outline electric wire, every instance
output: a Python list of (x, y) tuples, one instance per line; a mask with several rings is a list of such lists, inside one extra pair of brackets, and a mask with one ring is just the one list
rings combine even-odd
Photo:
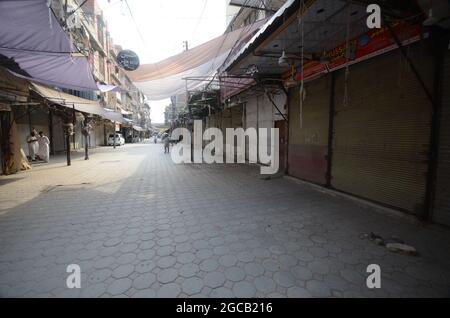
[(198, 20), (194, 29), (194, 30), (193, 34), (191, 38), (191, 42), (193, 42), (194, 39), (197, 32), (197, 30), (202, 19), (206, 8), (208, 3), (208, 0), (205, 0), (202, 8), (200, 16)]

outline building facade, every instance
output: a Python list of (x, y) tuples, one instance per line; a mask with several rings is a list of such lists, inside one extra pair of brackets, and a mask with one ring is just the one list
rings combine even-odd
[[(76, 149), (106, 145), (108, 135), (114, 131), (114, 122), (118, 123), (123, 134), (128, 136), (127, 142), (137, 142), (148, 136), (151, 127), (150, 108), (142, 92), (137, 89), (116, 62), (117, 53), (122, 49), (114, 44), (102, 12), (95, 0), (85, 1), (80, 8), (78, 2), (71, 0), (52, 0), (51, 5), (52, 12), (78, 52), (87, 57), (92, 74), (99, 87), (97, 91), (81, 91), (51, 87), (45, 87), (15, 78), (2, 68), (2, 72), (8, 75), (2, 76), (1, 95), (9, 95), (4, 100), (6, 104), (2, 108), (2, 173), (17, 172), (6, 168), (8, 153), (15, 145), (11, 147), (11, 125), (14, 126), (14, 142), (19, 147), (16, 153), (22, 149), (25, 156), (28, 155), (28, 145), (26, 141), (31, 130), (43, 131), (50, 139), (52, 155)], [(18, 86), (20, 82), (20, 88), (26, 90), (26, 96), (12, 96), (9, 88)], [(70, 138), (70, 144), (66, 140), (64, 127), (69, 123), (73, 125), (74, 134)], [(89, 122), (90, 133), (86, 138), (83, 132)], [(83, 103), (92, 107), (84, 107)]]

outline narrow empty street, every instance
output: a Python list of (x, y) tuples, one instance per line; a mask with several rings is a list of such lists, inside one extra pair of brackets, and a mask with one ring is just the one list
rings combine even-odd
[[(163, 144), (130, 144), (115, 149), (103, 147), (93, 150), (89, 162), (79, 156), (74, 159), (71, 167), (65, 166), (64, 157), (58, 158), (49, 164), (36, 167), (31, 171), (0, 178), (0, 297), (322, 297), (409, 297), (450, 296), (450, 231), (433, 226), (417, 225), (400, 218), (386, 215), (343, 198), (318, 191), (309, 186), (284, 178), (265, 180), (259, 176), (259, 167), (246, 165), (175, 165), (163, 151)], [(396, 236), (415, 247), (421, 255), (416, 257), (393, 253), (361, 236), (371, 232), (385, 237)], [(381, 265), (381, 289), (368, 289), (366, 285), (368, 264)], [(81, 289), (68, 289), (66, 285), (68, 264), (78, 264), (81, 269)]]

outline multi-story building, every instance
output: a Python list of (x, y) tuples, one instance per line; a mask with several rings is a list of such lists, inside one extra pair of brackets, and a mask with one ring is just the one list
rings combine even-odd
[(113, 40), (108, 30), (108, 24), (104, 17), (103, 13), (96, 0), (87, 0), (80, 9), (74, 0), (54, 0), (54, 11), (59, 13), (59, 18), (70, 34), (74, 43), (80, 51), (88, 56), (93, 74), (96, 81), (100, 84), (116, 86), (122, 89), (119, 91), (115, 90), (107, 92), (77, 92), (69, 91), (69, 93), (82, 97), (98, 101), (102, 107), (119, 112), (124, 116), (121, 129), (123, 133), (129, 136), (128, 141), (131, 142), (135, 140), (137, 135), (141, 135), (145, 128), (151, 125), (149, 116), (142, 116), (141, 112), (143, 108), (147, 108), (148, 115), (150, 111), (148, 104), (145, 104), (145, 96), (132, 83), (126, 74), (118, 65), (116, 61), (117, 55), (122, 49), (122, 47), (114, 44)]

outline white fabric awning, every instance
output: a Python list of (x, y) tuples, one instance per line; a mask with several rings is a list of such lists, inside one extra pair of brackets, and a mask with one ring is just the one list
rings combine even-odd
[(160, 100), (184, 92), (195, 88), (203, 83), (191, 81), (186, 82), (183, 78), (190, 77), (206, 77), (214, 74), (227, 58), (231, 50), (250, 37), (264, 24), (265, 20), (261, 20), (243, 28), (230, 32), (189, 50), (157, 63), (141, 65), (136, 71), (126, 73), (136, 86), (144, 92), (148, 99), (153, 100)]
[(117, 105), (117, 108), (121, 111), (119, 112), (123, 115), (131, 115), (134, 113), (126, 110), (125, 110), (121, 107)]
[(137, 131), (137, 132), (141, 132), (145, 131), (143, 128), (137, 125), (133, 125), (133, 129)]
[(31, 83), (32, 89), (40, 95), (46, 99), (56, 104), (69, 108), (73, 108), (77, 111), (90, 114), (94, 114), (102, 117), (109, 120), (113, 121), (122, 122), (123, 118), (121, 114), (113, 111), (109, 111), (100, 106), (98, 102), (82, 98), (59, 91), (49, 87), (34, 83)]

